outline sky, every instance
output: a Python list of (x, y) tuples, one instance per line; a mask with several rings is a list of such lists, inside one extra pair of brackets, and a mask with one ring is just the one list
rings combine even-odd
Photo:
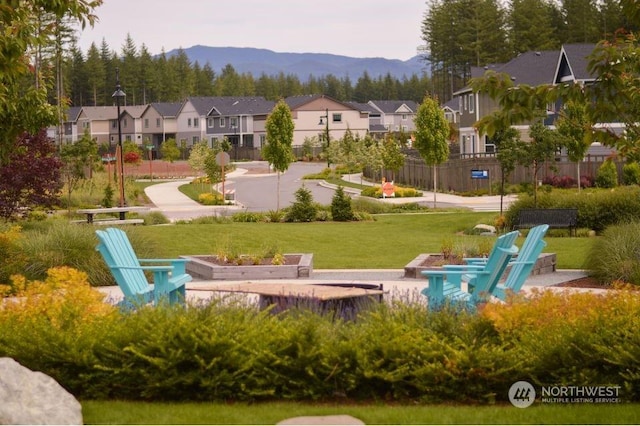
[(325, 53), (362, 58), (371, 57), (406, 60), (418, 54), (417, 48), (424, 43), (421, 38), (421, 24), (427, 7), (425, 0), (226, 0), (106, 0), (94, 11), (100, 21), (79, 33), (79, 48), (86, 53), (93, 42), (99, 49), (104, 39), (112, 50), (120, 53), (128, 33), (138, 48), (144, 44), (152, 55), (178, 48), (186, 48), (196, 45), (220, 47), (247, 47), (268, 49), (277, 52), (308, 53)]

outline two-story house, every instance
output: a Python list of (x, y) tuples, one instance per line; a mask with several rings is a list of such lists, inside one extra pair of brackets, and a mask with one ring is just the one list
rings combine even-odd
[(141, 115), (142, 125), (142, 135), (143, 141), (148, 142), (153, 146), (153, 150), (157, 151), (160, 147), (162, 143), (169, 139), (176, 139), (177, 131), (177, 116), (182, 106), (182, 103), (174, 102), (166, 102), (161, 103), (153, 103), (149, 104)]
[(414, 119), (417, 113), (418, 105), (416, 102), (408, 100), (371, 100), (367, 103), (379, 112), (380, 122), (377, 124), (381, 124), (390, 132), (412, 133), (415, 129)]
[(273, 109), (275, 102), (269, 101), (262, 97), (216, 97), (213, 102), (213, 106), (207, 115), (206, 134), (211, 146), (226, 138), (236, 150), (240, 147), (247, 148), (261, 148), (264, 143), (266, 132), (265, 124), (268, 115)]
[[(143, 126), (141, 117), (143, 112), (147, 109), (147, 105), (133, 105), (129, 106), (121, 107), (121, 113), (120, 117), (121, 123), (121, 133), (123, 141), (131, 141), (142, 147), (143, 143), (143, 135), (142, 130)], [(118, 138), (118, 130), (116, 125), (115, 132), (112, 131), (112, 137)]]
[(326, 141), (328, 135), (329, 140), (342, 139), (348, 128), (355, 135), (363, 137), (369, 132), (369, 119), (367, 111), (361, 111), (357, 108), (347, 103), (340, 102), (324, 95), (304, 95), (288, 97), (285, 101), (291, 110), (293, 120), (295, 126), (293, 146), (302, 146), (306, 138), (316, 138), (322, 141)]
[[(53, 133), (62, 132), (62, 137), (61, 139), (58, 134), (55, 138), (65, 144), (76, 142), (85, 133), (85, 129), (78, 129), (78, 120), (80, 119), (80, 115), (82, 111), (82, 107), (74, 106), (76, 107), (69, 107), (64, 114), (64, 120), (60, 130), (57, 130)], [(83, 124), (88, 127), (90, 122), (84, 120)], [(86, 130), (90, 133), (89, 129)]]
[(189, 97), (183, 103), (177, 115), (177, 139), (178, 145), (185, 148), (190, 147), (199, 142), (206, 139), (206, 129), (208, 113), (210, 112), (214, 105), (216, 97)]
[[(488, 69), (509, 75), (515, 86), (525, 84), (531, 86), (550, 84), (590, 84), (594, 80), (587, 70), (588, 56), (593, 50), (594, 44), (566, 44), (558, 51), (525, 52), (505, 64), (499, 64), (481, 68), (472, 68), (471, 78), (482, 77)], [(466, 87), (454, 94), (454, 99), (458, 102), (460, 155), (471, 155), (495, 152), (495, 147), (486, 135), (481, 135), (474, 126), (477, 121), (499, 109), (497, 103), (485, 93), (473, 93), (470, 87)], [(547, 105), (547, 116), (544, 121), (545, 125), (552, 126), (562, 105), (558, 103)], [(529, 123), (524, 122), (512, 126), (520, 131), (524, 140), (528, 139)]]
[(78, 134), (83, 134), (86, 129), (91, 136), (99, 145), (104, 144), (108, 144), (110, 148), (115, 146), (118, 142), (117, 133), (117, 106), (84, 106), (77, 118)]

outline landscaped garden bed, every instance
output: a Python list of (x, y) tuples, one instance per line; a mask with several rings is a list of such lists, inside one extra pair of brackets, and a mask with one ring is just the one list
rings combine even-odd
[(211, 280), (230, 280), (307, 278), (311, 275), (313, 268), (313, 254), (308, 253), (283, 254), (281, 264), (274, 264), (272, 258), (253, 259), (246, 257), (244, 261), (240, 258), (233, 261), (223, 260), (213, 255), (202, 255), (180, 256), (190, 260), (186, 265), (186, 271), (196, 279)]

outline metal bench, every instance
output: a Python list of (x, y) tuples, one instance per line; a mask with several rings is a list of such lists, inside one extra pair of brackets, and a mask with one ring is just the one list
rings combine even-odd
[(570, 235), (575, 235), (577, 228), (577, 217), (578, 209), (563, 208), (561, 209), (523, 209), (519, 211), (518, 218), (514, 225), (514, 229), (523, 229), (532, 228), (539, 225), (546, 224), (551, 228), (569, 229)]

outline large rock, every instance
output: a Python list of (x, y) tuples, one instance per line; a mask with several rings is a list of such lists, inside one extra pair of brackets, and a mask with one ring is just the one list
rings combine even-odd
[(83, 424), (81, 405), (76, 399), (53, 379), (41, 372), (34, 372), (24, 367), (10, 358), (0, 358), (0, 424), (72, 424), (79, 425)]

